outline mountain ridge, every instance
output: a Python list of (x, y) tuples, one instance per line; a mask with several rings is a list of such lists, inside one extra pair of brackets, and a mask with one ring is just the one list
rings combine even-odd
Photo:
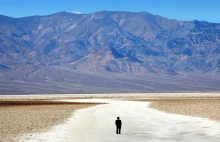
[(35, 16), (18, 18), (14, 18), (0, 15), (0, 94), (28, 94), (47, 93), (51, 94), (76, 93), (118, 93), (161, 92), (218, 92), (220, 87), (220, 82), (219, 78), (220, 72), (220, 24), (194, 20), (195, 21), (186, 21), (170, 19), (144, 12), (128, 12), (100, 11), (95, 13), (85, 14), (75, 14), (67, 12), (61, 12), (44, 16)]
[[(144, 12), (108, 11), (99, 11), (88, 14), (76, 14), (68, 12), (61, 12), (44, 16), (35, 16), (19, 18), (13, 18), (5, 16), (0, 16), (0, 44), (1, 64), (15, 70), (20, 70), (27, 64), (40, 67), (54, 65), (66, 66), (77, 69), (72, 63), (107, 47), (114, 50), (120, 54), (133, 60), (133, 63), (139, 61), (140, 67), (144, 66), (148, 73), (155, 73), (170, 74), (170, 71), (178, 74), (190, 72), (211, 73), (219, 72), (219, 67), (220, 61), (219, 57), (220, 33), (220, 24), (194, 20), (195, 21), (185, 21), (170, 19)], [(110, 61), (104, 64), (108, 66), (106, 71), (113, 70), (123, 73), (128, 73), (126, 68), (125, 70), (113, 68), (119, 66), (114, 61)], [(98, 69), (90, 70), (90, 67), (79, 67), (89, 61), (84, 60), (85, 63), (80, 62), (77, 67), (90, 71), (99, 71)], [(97, 64), (98, 61), (95, 62), (97, 68), (103, 68), (101, 64)], [(124, 62), (121, 66), (126, 66), (131, 69), (132, 67)], [(141, 71), (139, 75), (144, 75)]]
[(77, 15), (89, 15), (95, 13), (105, 12), (118, 13), (116, 12), (121, 13), (134, 13), (132, 14), (139, 13), (144, 13), (149, 14), (153, 16), (156, 16), (170, 20), (182, 21), (189, 22), (197, 21), (202, 22), (206, 22), (214, 24), (220, 24), (217, 22), (212, 22), (204, 20), (196, 20), (198, 19), (190, 20), (184, 20), (172, 18), (167, 18), (163, 16), (157, 14), (153, 14), (146, 11), (117, 11), (105, 10), (101, 10), (99, 11), (88, 13), (82, 13), (78, 14), (70, 11), (62, 11), (54, 13), (43, 15), (33, 15), (21, 17), (15, 17), (2, 14), (0, 14), (0, 16), (11, 18), (16, 19), (18, 19), (32, 17), (47, 17), (53, 15), (64, 13), (67, 13)]

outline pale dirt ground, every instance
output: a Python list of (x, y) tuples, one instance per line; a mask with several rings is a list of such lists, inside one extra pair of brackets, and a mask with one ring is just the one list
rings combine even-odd
[[(74, 115), (70, 116), (66, 122), (60, 125), (55, 126), (50, 130), (46, 132), (40, 133), (30, 133), (22, 136), (17, 139), (18, 141), (27, 142), (88, 142), (147, 142), (145, 141), (157, 142), (219, 142), (220, 138), (220, 123), (218, 122), (211, 121), (205, 118), (195, 117), (167, 113), (155, 109), (149, 108), (150, 102), (131, 101), (127, 101), (114, 99), (84, 99), (82, 100), (67, 100), (65, 101), (84, 102), (104, 102), (108, 103), (75, 111)], [(121, 117), (122, 123), (122, 130), (121, 135), (117, 135), (115, 131), (115, 125), (114, 123), (117, 116)]]
[[(141, 94), (138, 93), (134, 94), (82, 94), (62, 95), (62, 98), (58, 95), (34, 95), (12, 96), (0, 96), (0, 102), (11, 101), (22, 101), (24, 100), (28, 102), (31, 100), (38, 101), (51, 101), (75, 99), (91, 99), (95, 98), (108, 99), (135, 100), (139, 100), (143, 101), (152, 102), (150, 107), (166, 112), (186, 115), (203, 117), (210, 118), (214, 120), (220, 120), (220, 93), (153, 93)], [(63, 104), (55, 105), (50, 104), (50, 105), (31, 105), (4, 105), (0, 106), (0, 142), (11, 141), (15, 141), (12, 139), (22, 134), (47, 131), (53, 126), (60, 124), (67, 120), (74, 111), (78, 109), (94, 106), (94, 104), (77, 104), (67, 105)]]

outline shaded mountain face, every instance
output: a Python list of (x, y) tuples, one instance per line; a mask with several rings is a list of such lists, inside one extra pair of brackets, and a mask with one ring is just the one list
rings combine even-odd
[(190, 73), (188, 72), (199, 73), (216, 74), (220, 72), (220, 24), (210, 23), (202, 21), (187, 21), (171, 20), (144, 12), (135, 13), (129, 12), (120, 12), (102, 11), (89, 14), (75, 14), (66, 12), (62, 12), (46, 16), (37, 16), (21, 18), (13, 18), (0, 15), (0, 71), (20, 71), (26, 68), (32, 68), (37, 69), (50, 66), (59, 66), (74, 69), (98, 72), (114, 72), (134, 74), (138, 75), (157, 74), (167, 74), (172, 75)]

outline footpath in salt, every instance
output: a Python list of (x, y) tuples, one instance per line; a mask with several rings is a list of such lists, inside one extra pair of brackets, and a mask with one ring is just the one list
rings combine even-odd
[[(126, 142), (132, 141), (155, 142), (215, 142), (220, 142), (220, 123), (216, 122), (203, 118), (194, 117), (172, 114), (165, 113), (148, 107), (150, 103), (146, 102), (123, 101), (109, 100), (82, 100), (89, 102), (93, 101), (98, 102), (105, 102), (109, 104), (99, 105), (92, 107), (76, 111), (64, 124), (55, 126), (48, 132), (29, 134), (20, 137), (19, 141), (30, 142)], [(116, 135), (115, 121), (118, 116), (122, 119), (122, 135)], [(82, 101), (81, 99), (76, 101)]]

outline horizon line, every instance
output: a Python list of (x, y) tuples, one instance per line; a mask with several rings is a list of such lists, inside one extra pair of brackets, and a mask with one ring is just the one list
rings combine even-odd
[(112, 10), (102, 10), (86, 13), (80, 11), (76, 11), (72, 10), (72, 11), (70, 10), (66, 10), (68, 11), (60, 11), (48, 14), (42, 15), (39, 14), (26, 16), (16, 17), (10, 16), (5, 14), (1, 14), (0, 12), (0, 16), (5, 16), (11, 18), (18, 19), (22, 18), (35, 17), (44, 17), (52, 15), (67, 12), (65, 13), (70, 13), (78, 15), (89, 15), (94, 13), (103, 12), (119, 12), (134, 13), (145, 13), (150, 14), (152, 15), (161, 17), (166, 19), (179, 21), (190, 22), (197, 21), (202, 22), (206, 22), (216, 24), (220, 24), (220, 22), (216, 22), (205, 20), (191, 19), (193, 20), (186, 20), (171, 18), (167, 18), (167, 17), (156, 14), (153, 14), (149, 12), (145, 11), (134, 11), (114, 10), (116, 11)]

